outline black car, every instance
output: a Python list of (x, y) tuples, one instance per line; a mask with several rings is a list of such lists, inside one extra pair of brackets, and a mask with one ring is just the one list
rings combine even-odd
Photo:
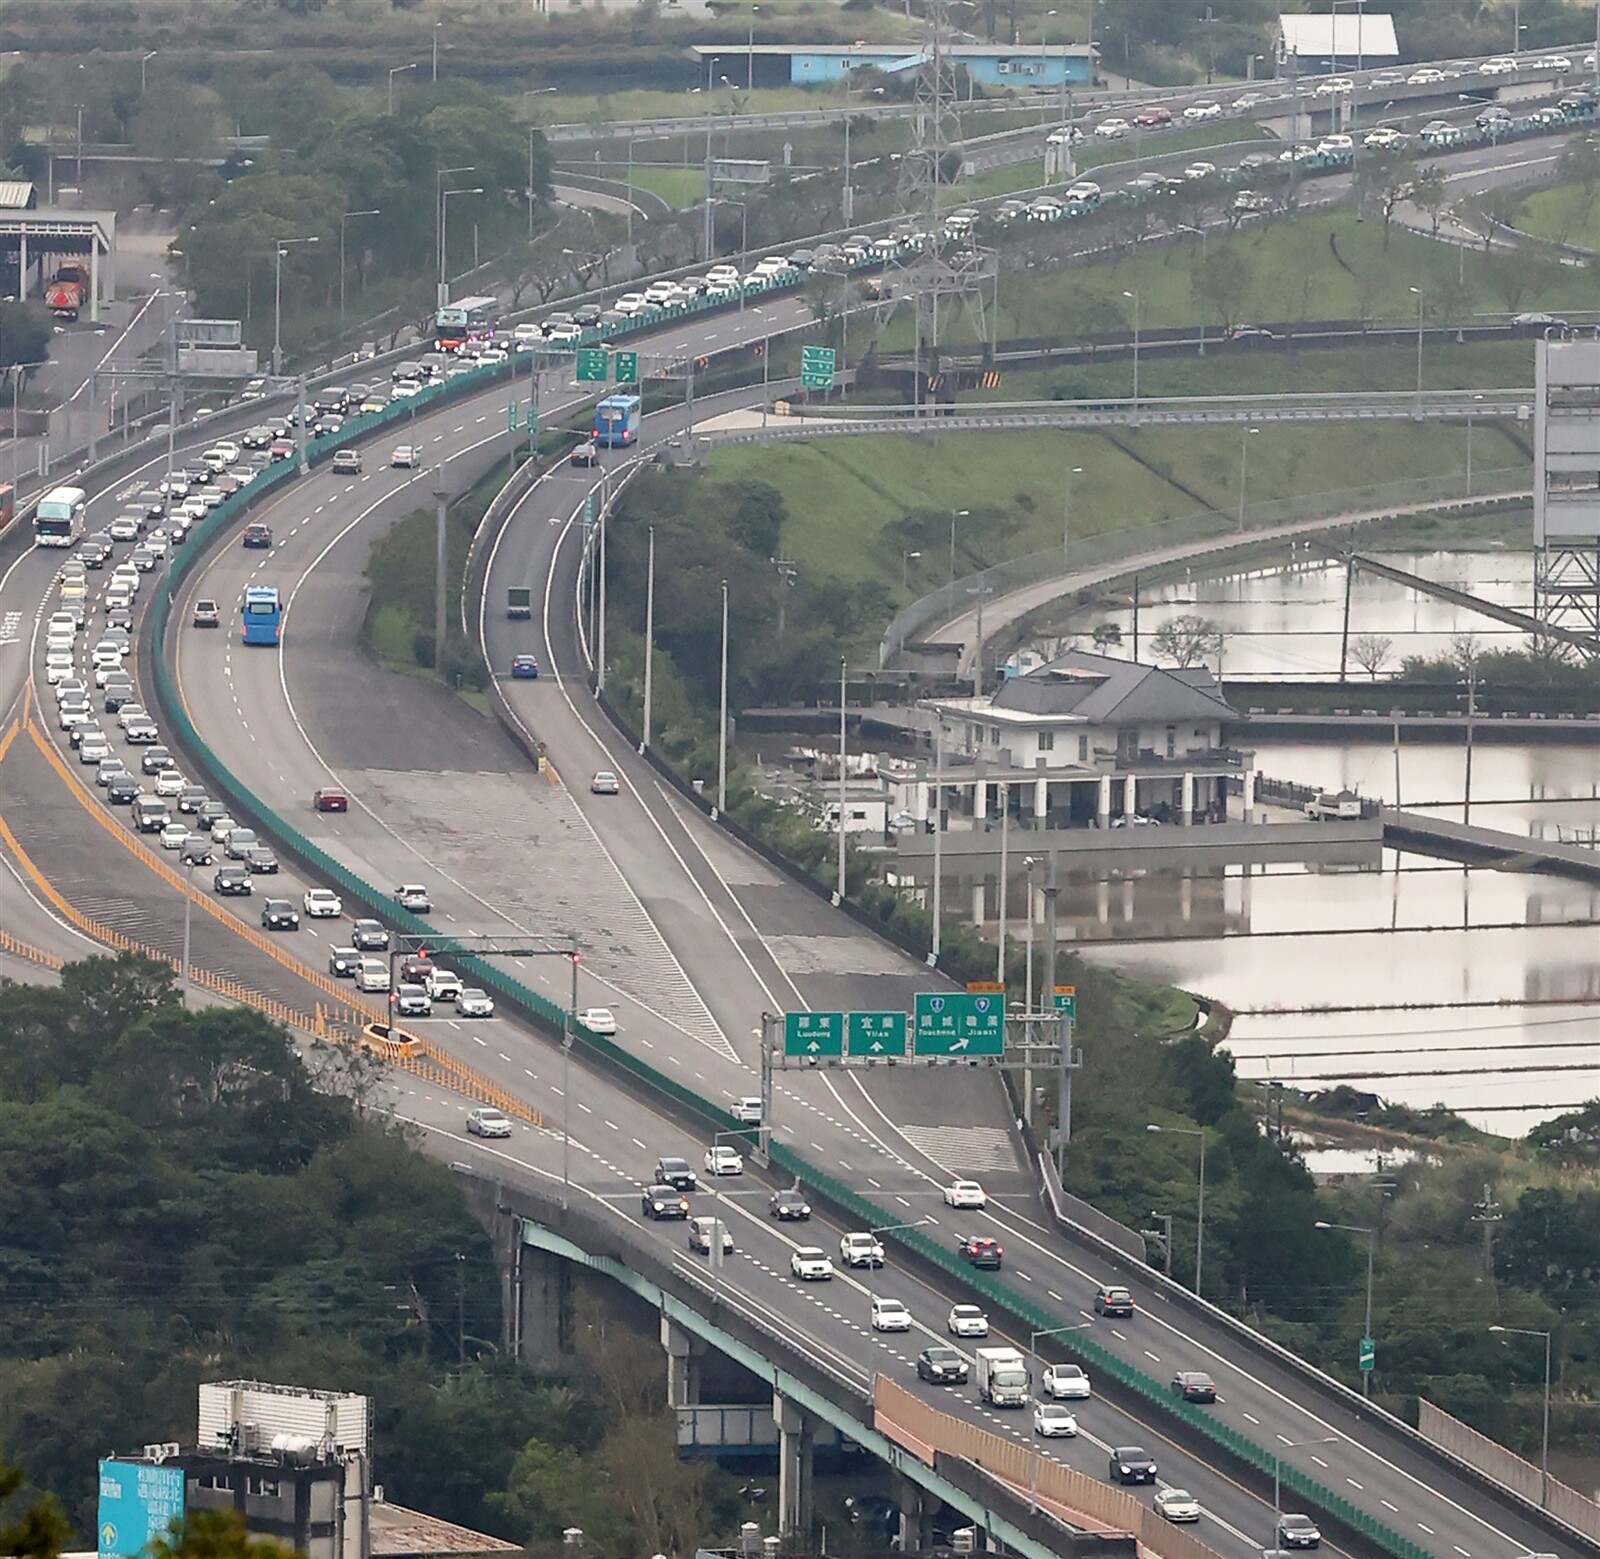
[(969, 1364), (955, 1348), (935, 1344), (922, 1350), (917, 1359), (917, 1372), (920, 1379), (938, 1384), (957, 1384), (966, 1382), (970, 1372)]
[(1130, 1290), (1120, 1285), (1100, 1285), (1097, 1290), (1093, 1302), (1093, 1309), (1097, 1315), (1115, 1318), (1120, 1317), (1132, 1318), (1134, 1311), (1134, 1302)]
[(686, 1219), (689, 1215), (689, 1200), (678, 1189), (666, 1184), (655, 1184), (644, 1188), (642, 1192), (642, 1209), (645, 1216), (655, 1220), (674, 1219)]
[(185, 813), (198, 813), (206, 804), (209, 799), (207, 792), (200, 786), (188, 786), (180, 793), (177, 799), (178, 811)]
[(361, 961), (361, 956), (355, 947), (335, 947), (330, 950), (328, 962), (329, 973), (335, 976), (353, 978)]
[(130, 805), (141, 792), (138, 784), (130, 774), (123, 774), (112, 780), (106, 788), (108, 801), (114, 805)]
[(351, 940), (356, 949), (363, 951), (381, 951), (388, 950), (390, 946), (390, 933), (379, 921), (368, 918), (356, 919), (352, 927)]
[(141, 757), (141, 769), (145, 774), (155, 775), (176, 767), (176, 761), (168, 749), (163, 746), (156, 745), (150, 747)]
[(108, 713), (116, 713), (126, 704), (135, 701), (135, 694), (132, 682), (108, 684), (104, 690), (104, 710)]
[(253, 886), (249, 872), (244, 866), (228, 865), (220, 868), (215, 874), (213, 881), (214, 891), (221, 896), (247, 896), (253, 894)]
[(272, 533), (269, 527), (258, 522), (253, 522), (245, 527), (242, 537), (243, 546), (247, 549), (270, 549), (273, 541)]
[(1214, 1403), (1217, 1399), (1217, 1389), (1213, 1380), (1206, 1373), (1195, 1371), (1178, 1371), (1170, 1383), (1171, 1393), (1180, 1400), (1196, 1403)]
[(402, 959), (399, 968), (399, 978), (402, 982), (420, 985), (426, 985), (430, 976), (435, 973), (437, 967), (430, 957), (419, 955), (413, 955)]
[(245, 857), (245, 865), (251, 874), (277, 874), (279, 870), (279, 862), (274, 852), (267, 846), (256, 846), (249, 850)]
[(775, 1191), (769, 1199), (769, 1211), (772, 1216), (780, 1221), (805, 1221), (810, 1219), (812, 1210), (809, 1204), (797, 1189), (790, 1188)]
[(696, 1190), (698, 1186), (697, 1177), (687, 1161), (680, 1157), (663, 1157), (658, 1160), (654, 1175), (655, 1182), (684, 1192)]
[(110, 553), (110, 548), (102, 543), (86, 541), (79, 548), (78, 557), (83, 563), (86, 569), (99, 569), (103, 567)]
[(261, 913), (261, 924), (265, 930), (292, 930), (298, 928), (300, 920), (299, 913), (288, 899), (268, 899), (263, 905)]
[(1309, 1516), (1297, 1513), (1285, 1513), (1279, 1519), (1277, 1529), (1279, 1545), (1285, 1549), (1317, 1549), (1321, 1542), (1321, 1532)]
[(1154, 1484), (1157, 1476), (1156, 1462), (1146, 1451), (1138, 1447), (1114, 1447), (1109, 1460), (1109, 1481), (1122, 1484)]
[(207, 800), (198, 810), (196, 814), (197, 822), (200, 826), (208, 830), (221, 817), (228, 815), (226, 804), (218, 800)]
[(586, 304), (575, 307), (572, 311), (572, 321), (581, 327), (587, 328), (599, 324), (603, 311), (599, 306), (592, 304)]
[(999, 1270), (1003, 1264), (1003, 1249), (997, 1239), (985, 1236), (969, 1236), (958, 1240), (958, 1252), (976, 1268), (987, 1270)]
[(181, 849), (180, 858), (185, 865), (204, 866), (214, 864), (214, 854), (211, 842), (204, 835), (190, 834)]

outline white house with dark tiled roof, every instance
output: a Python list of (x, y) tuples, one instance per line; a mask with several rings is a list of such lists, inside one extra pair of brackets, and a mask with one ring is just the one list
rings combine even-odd
[(1224, 745), (1224, 727), (1242, 719), (1226, 702), (1214, 674), (1205, 667), (1166, 669), (1074, 649), (1028, 673), (1004, 680), (990, 696), (924, 700), (937, 734), (935, 757), (916, 807), (919, 822), (931, 816), (930, 791), (942, 790), (945, 804), (980, 821), (1000, 816), (1001, 790), (1014, 818), (1025, 827), (1117, 826), (1124, 819), (1190, 823), (1226, 817), (1226, 780), (1246, 778), (1254, 755)]

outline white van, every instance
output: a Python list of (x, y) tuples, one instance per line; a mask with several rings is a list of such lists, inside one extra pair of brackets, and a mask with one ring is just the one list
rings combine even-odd
[(390, 988), (390, 966), (388, 958), (364, 957), (360, 959), (355, 974), (355, 980), (358, 988), (365, 992), (387, 992)]

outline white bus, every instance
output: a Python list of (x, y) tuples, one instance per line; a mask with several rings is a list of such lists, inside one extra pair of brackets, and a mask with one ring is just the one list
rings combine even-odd
[(40, 547), (71, 547), (82, 537), (85, 525), (86, 495), (82, 489), (65, 486), (50, 490), (37, 503), (34, 525), (36, 542)]

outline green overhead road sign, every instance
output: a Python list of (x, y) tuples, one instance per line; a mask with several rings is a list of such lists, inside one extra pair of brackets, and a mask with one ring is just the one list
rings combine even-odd
[(614, 378), (617, 383), (637, 383), (639, 379), (639, 353), (630, 351), (616, 353), (614, 360), (615, 367)]
[(807, 346), (801, 349), (801, 382), (803, 388), (825, 390), (833, 388), (835, 380), (835, 353), (834, 348)]
[(1371, 1372), (1375, 1367), (1375, 1340), (1369, 1337), (1362, 1337), (1359, 1342), (1358, 1361), (1361, 1372)]
[(841, 1057), (843, 1053), (845, 1017), (844, 1012), (787, 1012), (784, 1016), (784, 1053), (786, 1057), (813, 1059), (824, 1057)]
[(905, 1012), (883, 1011), (851, 1011), (846, 1016), (846, 1054), (853, 1058), (877, 1059), (907, 1055), (908, 1017)]
[(605, 382), (608, 376), (608, 353), (603, 349), (587, 348), (576, 351), (576, 379), (580, 382)]
[(952, 1056), (961, 1058), (996, 1057), (1002, 1055), (1004, 1039), (1004, 997), (994, 994), (948, 993), (918, 993), (915, 997), (914, 1055), (920, 1057)]

